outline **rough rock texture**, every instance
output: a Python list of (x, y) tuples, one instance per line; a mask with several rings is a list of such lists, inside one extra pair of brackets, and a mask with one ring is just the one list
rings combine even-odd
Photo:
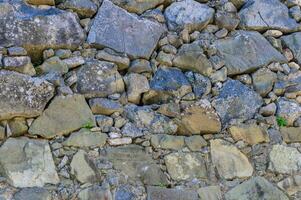
[(301, 40), (301, 33), (299, 32), (291, 34), (284, 36), (282, 36), (281, 39), (288, 48), (292, 51), (294, 55), (296, 60), (297, 60), (300, 65), (301, 63), (301, 56), (300, 52)]
[(191, 191), (182, 189), (168, 189), (157, 187), (155, 187), (151, 186), (147, 188), (148, 194), (147, 200), (164, 200), (168, 199), (179, 200), (185, 199), (186, 200), (197, 200), (198, 198), (198, 196), (196, 192), (192, 190)]
[(143, 12), (152, 8), (154, 8), (158, 5), (164, 3), (165, 0), (131, 0), (127, 1), (119, 0), (112, 0), (113, 3), (127, 10), (127, 11), (139, 14), (142, 14)]

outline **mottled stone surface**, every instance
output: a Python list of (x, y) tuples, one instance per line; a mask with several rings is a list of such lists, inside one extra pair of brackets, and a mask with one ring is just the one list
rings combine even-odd
[(286, 46), (292, 51), (295, 58), (298, 62), (300, 65), (301, 63), (301, 51), (300, 53), (301, 45), (301, 33), (299, 32), (295, 33), (293, 33), (288, 35), (282, 36), (281, 39)]
[(147, 200), (165, 200), (169, 199), (176, 200), (197, 200), (198, 198), (198, 196), (196, 192), (192, 190), (182, 189), (171, 189), (159, 187), (153, 187), (151, 186), (147, 188)]
[(154, 8), (160, 4), (164, 3), (166, 1), (164, 0), (126, 0), (128, 1), (120, 0), (111, 0), (113, 3), (127, 10), (127, 11), (139, 14), (141, 14), (145, 11)]

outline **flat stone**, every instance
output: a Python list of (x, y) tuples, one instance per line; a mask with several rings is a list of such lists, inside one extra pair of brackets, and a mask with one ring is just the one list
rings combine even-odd
[(222, 193), (220, 187), (218, 186), (209, 186), (207, 187), (203, 187), (197, 190), (198, 193), (200, 197), (200, 200), (219, 200), (223, 199)]
[(198, 151), (203, 147), (207, 146), (207, 142), (206, 141), (202, 136), (194, 135), (195, 136), (185, 137), (185, 143), (188, 148), (192, 151)]
[(134, 0), (130, 0), (126, 1), (120, 0), (112, 0), (112, 2), (120, 7), (124, 8), (125, 9), (129, 12), (138, 13), (136, 14), (141, 14), (147, 10), (154, 8), (161, 4), (165, 2), (165, 0), (151, 0), (153, 1), (145, 0), (138, 0), (140, 1)]
[(264, 68), (258, 70), (254, 73), (252, 75), (253, 84), (256, 92), (257, 92), (262, 96), (264, 97), (265, 96), (273, 89), (273, 86), (277, 79), (277, 74), (268, 69)]
[(174, 189), (158, 187), (149, 186), (148, 188), (147, 186), (147, 200), (165, 200), (169, 199), (176, 200), (198, 200), (198, 193), (197, 195), (196, 191), (187, 189)]
[(148, 59), (151, 55), (156, 46), (158, 41), (165, 30), (164, 26), (156, 22), (151, 21), (147, 19), (140, 18), (133, 14), (129, 13), (125, 10), (115, 5), (110, 1), (104, 0), (101, 7), (100, 7), (92, 25), (89, 33), (87, 41), (91, 44), (97, 47), (105, 46), (113, 49), (118, 52), (125, 53), (132, 57), (136, 58), (140, 57)]
[(123, 109), (122, 105), (119, 102), (115, 101), (105, 98), (93, 98), (89, 100), (89, 105), (94, 115), (95, 114), (110, 115), (114, 113), (115, 112), (119, 112), (120, 114), (123, 110)]
[(39, 187), (34, 187), (32, 188), (25, 188), (17, 192), (14, 196), (14, 200), (22, 200), (26, 199), (35, 200), (50, 200), (52, 199), (51, 195), (46, 189)]
[(284, 141), (287, 143), (292, 143), (301, 142), (301, 127), (281, 127), (280, 130), (280, 132)]
[(26, 56), (27, 54), (26, 48), (25, 50), (23, 47), (10, 47), (7, 49), (8, 55), (13, 56)]
[(234, 32), (231, 36), (224, 39), (218, 40), (214, 43), (217, 49), (219, 55), (225, 62), (226, 66), (228, 70), (228, 75), (233, 75), (246, 73), (254, 71), (257, 69), (267, 65), (273, 62), (286, 62), (286, 58), (271, 45), (260, 33), (252, 31), (244, 31), (240, 30)]
[(130, 60), (125, 54), (117, 53), (111, 49), (105, 48), (104, 50), (100, 50), (96, 55), (96, 59), (103, 60), (117, 64), (118, 68), (118, 70), (123, 70), (128, 68), (130, 64)]
[(181, 153), (175, 152), (177, 153), (172, 153), (165, 156), (164, 159), (167, 169), (168, 172), (172, 179), (176, 181), (187, 180), (191, 180), (195, 178), (205, 179), (207, 176), (207, 172), (205, 162), (203, 157), (202, 154), (198, 153)]
[(109, 62), (94, 60), (90, 60), (85, 63), (77, 72), (77, 78), (78, 76), (77, 85), (77, 90), (87, 98), (98, 97), (106, 97), (109, 95), (116, 93), (120, 93), (124, 91), (124, 84), (123, 80), (121, 76), (117, 70), (117, 65)]
[(233, 145), (223, 140), (219, 139), (215, 139), (210, 141), (211, 154), (213, 165), (215, 165), (220, 176), (226, 179), (243, 178), (252, 176), (253, 172), (253, 168), (249, 161), (247, 157)]
[(33, 135), (39, 135), (46, 138), (52, 138), (56, 136), (66, 135), (83, 127), (88, 125), (91, 126), (95, 126), (95, 120), (93, 115), (83, 96), (81, 95), (71, 95), (67, 96), (58, 96), (54, 98), (51, 102), (48, 108), (44, 111), (42, 115), (35, 120), (30, 127), (29, 133)]
[(6, 119), (10, 119), (16, 117), (23, 117), (30, 118), (39, 116), (43, 112), (44, 108), (48, 102), (54, 95), (54, 86), (45, 80), (37, 77), (33, 78), (27, 75), (25, 75), (12, 71), (0, 70), (0, 121)]
[(14, 71), (32, 76), (34, 76), (36, 73), (35, 69), (31, 62), (31, 58), (27, 56), (19, 56), (17, 57), (4, 57), (3, 60), (3, 68), (5, 69)]
[(148, 80), (145, 76), (135, 73), (131, 73), (124, 77), (125, 85), (126, 83), (128, 101), (135, 104), (139, 104), (141, 99), (142, 94), (148, 91), (149, 91), (150, 88)]
[(288, 177), (281, 181), (277, 184), (281, 189), (286, 191), (289, 195), (294, 195), (296, 193), (301, 191), (301, 176), (299, 175), (293, 175), (295, 176)]
[(277, 106), (277, 116), (284, 117), (282, 118), (286, 119), (287, 123), (288, 126), (292, 126), (295, 120), (297, 120), (297, 118), (301, 116), (301, 108), (300, 104), (293, 100), (288, 99), (284, 97), (280, 98), (279, 98), (276, 104)]
[(66, 65), (67, 63), (68, 68), (71, 69), (72, 69), (84, 64), (85, 62), (84, 58), (81, 56), (76, 56), (68, 58), (62, 60)]
[(284, 45), (288, 47), (293, 53), (294, 57), (298, 62), (298, 64), (301, 64), (301, 55), (300, 51), (301, 45), (301, 33), (299, 32), (295, 33), (293, 33), (288, 35), (282, 36), (281, 39), (283, 41)]
[(112, 200), (113, 198), (111, 193), (109, 189), (106, 189), (97, 185), (93, 185), (80, 191), (77, 197), (79, 198), (79, 200)]
[(55, 0), (26, 0), (27, 3), (34, 5), (49, 5), (54, 6), (55, 4)]
[(157, 134), (151, 136), (151, 145), (155, 148), (167, 149), (176, 150), (182, 149), (184, 146), (184, 137), (182, 136), (175, 136), (164, 134)]
[(69, 68), (67, 64), (60, 59), (59, 57), (55, 56), (56, 57), (52, 57), (44, 61), (43, 64), (37, 67), (37, 71), (41, 73), (43, 73), (56, 72), (60, 74), (64, 74), (67, 73)]
[(23, 137), (19, 138), (10, 138), (1, 146), (0, 151), (0, 157), (1, 171), (2, 175), (6, 177), (9, 183), (15, 187), (42, 187), (46, 184), (55, 184), (59, 183), (59, 178), (57, 174), (49, 145), (47, 141), (43, 140), (36, 140)]
[(68, 0), (59, 5), (59, 8), (64, 9), (69, 9), (76, 13), (77, 13), (80, 18), (91, 18), (96, 13), (98, 8), (96, 4), (93, 1), (89, 0)]
[(124, 137), (122, 138), (112, 138), (108, 139), (108, 141), (109, 145), (113, 146), (117, 146), (124, 145), (132, 144), (132, 138), (128, 137)]

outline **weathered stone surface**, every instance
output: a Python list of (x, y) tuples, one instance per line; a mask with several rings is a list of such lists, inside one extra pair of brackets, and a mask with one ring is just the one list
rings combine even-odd
[(191, 180), (195, 178), (206, 178), (207, 176), (207, 172), (205, 163), (204, 159), (200, 153), (179, 153), (175, 152), (177, 153), (171, 153), (164, 157), (165, 165), (166, 163), (167, 170), (172, 179), (177, 180), (175, 181), (187, 180)]
[(300, 175), (296, 175), (294, 176), (288, 177), (281, 181), (277, 184), (278, 186), (279, 187), (284, 190), (290, 195), (292, 195), (296, 193), (301, 191), (301, 177)]
[(229, 129), (229, 131), (233, 138), (237, 141), (242, 140), (247, 143), (252, 145), (264, 142), (269, 142), (269, 137), (265, 129), (255, 124), (241, 124), (236, 126), (231, 126)]
[(301, 142), (301, 127), (281, 127), (280, 130), (280, 132), (284, 141), (287, 143), (290, 143)]
[(252, 76), (253, 84), (255, 89), (260, 95), (264, 97), (265, 96), (273, 89), (273, 86), (277, 79), (277, 74), (268, 69), (264, 68), (261, 69), (257, 70)]
[(71, 69), (75, 68), (85, 63), (85, 61), (83, 57), (81, 56), (75, 56), (70, 58), (64, 59), (63, 58), (63, 62), (70, 68), (68, 69)]
[(91, 18), (97, 11), (97, 6), (93, 1), (89, 0), (68, 0), (59, 5), (59, 7), (65, 9), (69, 9), (77, 13), (80, 18)]
[(286, 46), (293, 52), (294, 58), (299, 62), (297, 63), (301, 64), (301, 51), (300, 53), (301, 45), (301, 33), (299, 32), (295, 33), (293, 33), (289, 35), (283, 36), (282, 35), (281, 39)]
[(28, 129), (28, 128), (25, 118), (21, 118), (17, 117), (13, 119), (8, 121), (8, 125), (10, 132), (11, 136), (15, 137), (20, 136), (21, 136), (27, 133)]
[(216, 41), (215, 44), (219, 54), (224, 60), (228, 71), (228, 75), (233, 75), (240, 74), (253, 71), (257, 69), (267, 65), (272, 62), (286, 62), (286, 58), (275, 49), (271, 45), (260, 33), (251, 31), (244, 31), (240, 30), (233, 33), (230, 37)]
[(134, 123), (129, 122), (127, 123), (126, 123), (123, 127), (121, 132), (123, 136), (125, 136), (133, 138), (140, 137), (144, 135), (144, 133), (137, 127), (133, 124)]
[(56, 57), (52, 57), (44, 61), (43, 64), (37, 67), (38, 71), (38, 72), (43, 73), (56, 72), (60, 74), (64, 74), (68, 72), (68, 65), (59, 58), (60, 57), (54, 56)]
[(123, 70), (128, 68), (130, 63), (130, 60), (125, 54), (119, 53), (116, 52), (111, 49), (107, 48), (103, 49), (105, 50), (100, 50), (96, 55), (96, 59), (103, 60), (117, 64), (118, 68), (118, 70)]
[(188, 148), (192, 151), (198, 151), (203, 147), (207, 146), (207, 142), (206, 141), (202, 136), (194, 135), (195, 136), (185, 137), (185, 143)]
[(4, 57), (3, 60), (3, 68), (5, 69), (14, 71), (32, 76), (36, 74), (36, 72), (31, 62), (31, 61), (30, 57), (26, 56), (19, 56), (17, 57)]
[(120, 93), (124, 91), (124, 84), (123, 80), (121, 76), (117, 70), (117, 66), (115, 64), (107, 62), (95, 60), (91, 60), (87, 62), (78, 70), (77, 75), (78, 79), (77, 84), (77, 88), (80, 93), (86, 95), (84, 96), (88, 98), (97, 97), (106, 97), (109, 95), (116, 93)]
[(83, 96), (81, 95), (70, 95), (68, 96), (58, 96), (50, 103), (49, 107), (45, 110), (41, 116), (36, 119), (30, 127), (29, 133), (33, 135), (39, 135), (46, 138), (52, 138), (59, 135), (64, 135), (68, 134), (73, 131), (77, 130), (89, 124), (89, 126), (95, 126), (95, 120), (93, 115)]
[(180, 149), (184, 147), (184, 137), (182, 136), (175, 136), (164, 134), (157, 134), (151, 136), (151, 144), (154, 148), (158, 148), (167, 149), (176, 150)]
[(120, 112), (120, 114), (123, 110), (122, 106), (119, 102), (115, 101), (105, 98), (93, 98), (89, 100), (89, 105), (94, 115), (95, 114), (110, 115), (114, 113), (115, 112)]
[(164, 3), (166, 1), (164, 0), (130, 0), (126, 1), (120, 0), (111, 0), (113, 3), (125, 9), (129, 12), (138, 13), (136, 14), (141, 14), (145, 11), (154, 8), (160, 4)]
[(222, 193), (219, 186), (210, 186), (206, 187), (203, 187), (197, 190), (198, 193), (200, 197), (200, 200), (222, 200), (223, 198)]
[(135, 104), (139, 104), (141, 99), (141, 95), (146, 92), (150, 89), (149, 83), (146, 77), (142, 75), (135, 73), (131, 73), (125, 77), (124, 76), (125, 85), (126, 83), (128, 101)]
[(125, 53), (133, 57), (138, 57), (149, 58), (155, 48), (158, 41), (165, 30), (161, 24), (145, 19), (140, 19), (135, 15), (131, 14), (107, 0), (104, 0), (101, 7), (100, 7), (92, 25), (91, 29), (88, 36), (88, 42), (98, 47), (103, 46), (111, 48), (118, 52)]
[(239, 13), (240, 21), (240, 27), (244, 29), (250, 30), (263, 31), (271, 29), (279, 30), (283, 32), (290, 32), (299, 30), (299, 24), (293, 19), (289, 15), (288, 8), (278, 0), (267, 0), (263, 1), (259, 0), (251, 0), (246, 3), (241, 9)]
[(210, 140), (211, 155), (213, 164), (214, 164), (218, 171), (219, 175), (226, 179), (241, 178), (249, 177), (252, 176), (253, 170), (253, 168), (248, 159), (248, 158), (233, 145), (223, 140), (220, 139)]
[(26, 199), (35, 200), (50, 200), (52, 199), (51, 195), (46, 189), (38, 187), (34, 187), (32, 188), (25, 188), (21, 190), (14, 195), (14, 200), (22, 200)]
[(226, 200), (230, 200), (255, 199), (266, 199), (289, 200), (289, 199), (283, 192), (268, 181), (264, 178), (260, 177), (254, 177), (249, 180), (246, 181), (232, 189), (224, 195)]
[(240, 119), (244, 120), (251, 119), (263, 103), (262, 98), (254, 91), (240, 82), (236, 80), (228, 80), (224, 85), (216, 99), (213, 102), (213, 107), (215, 108), (221, 119), (222, 123), (227, 123), (233, 119)]
[(165, 200), (169, 199), (176, 200), (196, 200), (198, 199), (198, 195), (195, 191), (186, 189), (171, 189), (159, 187), (155, 187), (152, 186), (148, 187), (147, 188), (147, 200)]
[(16, 117), (27, 117), (27, 118), (39, 116), (42, 112), (48, 101), (53, 97), (54, 93), (54, 86), (48, 82), (43, 79), (39, 78), (35, 78), (15, 72), (3, 70), (0, 70), (0, 120), (9, 119)]
[(283, 117), (287, 121), (287, 125), (292, 126), (294, 122), (297, 118), (301, 116), (301, 108), (300, 104), (294, 101), (295, 100), (290, 100), (284, 97), (281, 98), (277, 100), (277, 116)]
[(14, 138), (10, 138), (0, 147), (0, 158), (1, 172), (7, 179), (10, 184), (16, 187), (42, 187), (48, 183), (53, 184), (57, 184), (59, 180), (52, 157), (50, 148), (47, 141), (43, 140), (38, 140), (30, 139), (24, 137), (16, 139)]
[(70, 12), (63, 11), (55, 8), (41, 9), (29, 6), (17, 0), (10, 1), (5, 1), (0, 3), (0, 29), (3, 30), (0, 35), (0, 46), (11, 46), (9, 45), (21, 46), (25, 48), (34, 61), (41, 58), (43, 50), (51, 48), (53, 49), (62, 48), (67, 48), (74, 49), (80, 45), (85, 38), (84, 32), (79, 23), (75, 15)]
[(204, 96), (209, 94), (211, 91), (211, 84), (210, 79), (202, 75), (197, 73), (187, 72), (185, 74), (188, 79), (188, 80), (192, 86), (193, 91), (196, 96), (196, 98), (200, 98)]
[(270, 162), (269, 165), (269, 169), (274, 172), (287, 174), (298, 173), (300, 172), (301, 168), (301, 153), (296, 149), (292, 147), (288, 147), (281, 145), (274, 145), (269, 155)]
[(55, 5), (55, 0), (26, 0), (27, 3), (34, 5), (53, 5), (51, 6)]
[(164, 13), (165, 17), (167, 21), (168, 28), (172, 31), (179, 30), (186, 28), (190, 31), (199, 30), (203, 29), (212, 20), (214, 16), (214, 9), (211, 8), (204, 4), (199, 3), (193, 0), (183, 0), (185, 1), (175, 2), (168, 7), (166, 9)]
[(112, 195), (109, 189), (106, 189), (97, 185), (93, 185), (80, 191), (78, 195), (79, 200), (112, 200)]
[(111, 148), (108, 148), (101, 152), (101, 159), (108, 160), (113, 163), (113, 166), (118, 170), (120, 170), (126, 174), (130, 177), (134, 179), (139, 179), (147, 185), (159, 185), (163, 184), (163, 185), (167, 184), (167, 177), (163, 173), (160, 168), (155, 162), (152, 158), (151, 155), (146, 153), (142, 147), (135, 145), (126, 145), (128, 146), (123, 146)]

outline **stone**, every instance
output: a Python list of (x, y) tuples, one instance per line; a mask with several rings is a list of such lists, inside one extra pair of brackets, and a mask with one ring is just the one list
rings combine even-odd
[(72, 133), (63, 144), (64, 146), (83, 147), (102, 147), (106, 144), (107, 136), (106, 134), (99, 132), (91, 132), (89, 129), (83, 128), (76, 132)]
[(55, 0), (26, 0), (27, 3), (34, 5), (49, 5), (54, 6), (55, 4)]
[(131, 185), (127, 184), (126, 185), (122, 185), (117, 188), (115, 194), (115, 200), (131, 200), (137, 198), (135, 199), (139, 198), (137, 192), (136, 193), (136, 188)]
[(277, 77), (276, 73), (275, 73), (270, 70), (266, 68), (263, 68), (258, 70), (254, 73), (252, 75), (253, 84), (256, 92), (257, 92), (263, 97), (267, 95), (273, 88), (274, 83), (277, 81)]
[(4, 57), (3, 60), (3, 68), (9, 70), (15, 71), (21, 73), (26, 74), (30, 76), (34, 76), (36, 73), (35, 69), (31, 62), (31, 58), (27, 56), (19, 56), (17, 57)]
[(261, 106), (263, 102), (262, 98), (254, 91), (240, 82), (236, 80), (229, 80), (225, 82), (225, 83), (216, 99), (213, 100), (212, 104), (216, 111), (220, 117), (223, 124), (227, 123), (234, 119), (240, 119), (245, 120), (253, 118), (253, 117), (257, 111)]
[(301, 191), (301, 176), (299, 175), (293, 175), (295, 176), (288, 177), (281, 181), (277, 184), (281, 189), (285, 191), (290, 195), (294, 195), (296, 193)]
[(117, 65), (109, 62), (94, 60), (90, 60), (85, 63), (77, 72), (77, 78), (78, 76), (77, 85), (77, 90), (87, 98), (98, 97), (106, 97), (112, 94), (117, 93), (122, 93), (124, 90), (124, 84), (123, 80), (121, 76), (117, 70)]
[(13, 56), (26, 56), (27, 54), (26, 48), (25, 50), (23, 47), (10, 47), (7, 49), (8, 55)]
[(127, 93), (128, 101), (129, 102), (136, 104), (139, 104), (141, 99), (142, 94), (148, 91), (149, 91), (150, 88), (148, 80), (145, 76), (135, 73), (131, 73), (124, 77), (125, 84), (127, 89)]
[(269, 155), (270, 162), (269, 163), (269, 169), (270, 171), (279, 173), (288, 174), (299, 173), (301, 169), (301, 153), (296, 149), (292, 147), (288, 147), (281, 145), (273, 145), (273, 147)]
[(177, 31), (185, 29), (189, 30), (189, 32), (192, 32), (196, 30), (201, 30), (207, 26), (213, 19), (214, 15), (214, 9), (211, 8), (204, 4), (199, 3), (193, 0), (184, 0), (186, 1), (175, 2), (165, 9), (164, 15), (167, 22), (168, 28), (171, 31)]
[(130, 64), (130, 60), (125, 54), (121, 54), (113, 51), (113, 50), (106, 48), (104, 50), (100, 50), (96, 55), (96, 59), (103, 60), (114, 63), (118, 66), (118, 70), (124, 70), (128, 68)]
[(95, 120), (93, 115), (83, 96), (81, 95), (70, 95), (68, 96), (58, 96), (53, 99), (47, 109), (43, 113), (42, 115), (35, 120), (33, 122), (29, 129), (29, 133), (32, 135), (39, 135), (46, 138), (52, 138), (58, 136), (66, 135), (83, 127), (88, 126), (95, 126)]
[(145, 59), (136, 59), (132, 61), (128, 70), (128, 72), (138, 73), (151, 72), (152, 72), (152, 69), (149, 61)]
[(191, 85), (190, 84), (181, 70), (171, 67), (160, 67), (156, 72), (154, 76), (150, 82), (150, 91), (144, 94), (143, 98), (143, 102), (148, 104), (155, 103), (165, 103), (172, 99), (176, 98), (180, 98), (189, 93), (192, 91)]
[(156, 59), (157, 62), (161, 65), (167, 66), (170, 67), (173, 65), (172, 61), (174, 57), (174, 55), (169, 53), (165, 53), (164, 51), (160, 51), (157, 56)]
[(164, 188), (160, 187), (149, 186), (148, 188), (147, 186), (147, 200), (165, 200), (169, 199), (176, 200), (198, 200), (198, 195), (196, 191), (187, 189)]
[(235, 29), (239, 24), (240, 20), (238, 14), (235, 12), (227, 12), (222, 10), (218, 10), (215, 14), (215, 22), (220, 28), (224, 28), (231, 31), (231, 30), (235, 30)]
[(299, 6), (295, 6), (291, 8), (290, 7), (289, 12), (290, 16), (296, 20), (298, 22), (300, 22), (301, 18), (301, 10)]
[(68, 49), (59, 49), (55, 51), (55, 56), (59, 57), (61, 59), (66, 59), (71, 57), (72, 55), (72, 51)]
[(122, 135), (128, 137), (135, 138), (143, 136), (144, 134), (141, 130), (132, 123), (131, 122), (127, 122), (129, 123), (126, 123), (123, 127), (121, 131)]
[(240, 23), (240, 28), (248, 30), (265, 31), (270, 29), (274, 29), (279, 30), (282, 32), (293, 32), (299, 30), (299, 24), (293, 19), (289, 17), (288, 8), (278, 0), (268, 0), (264, 1), (256, 0), (251, 0), (244, 5), (239, 11)]
[(84, 64), (85, 62), (84, 58), (80, 56), (73, 56), (75, 57), (71, 57), (66, 59), (61, 60), (68, 66), (69, 69), (72, 69)]
[(125, 137), (121, 138), (112, 138), (108, 139), (108, 141), (109, 145), (114, 146), (127, 145), (132, 143), (132, 138), (128, 137)]
[(31, 188), (26, 188), (22, 189), (16, 193), (14, 195), (14, 200), (22, 200), (26, 199), (35, 200), (50, 200), (52, 199), (51, 195), (46, 189), (38, 187), (35, 187)]
[(93, 114), (110, 115), (114, 113), (115, 112), (119, 112), (120, 114), (123, 110), (122, 106), (118, 101), (114, 101), (106, 98), (93, 98), (89, 100), (89, 105)]
[(273, 62), (286, 62), (286, 58), (274, 48), (271, 45), (260, 33), (252, 31), (246, 31), (240, 30), (234, 32), (231, 36), (224, 39), (217, 40), (214, 44), (217, 49), (219, 55), (225, 62), (226, 66), (228, 70), (228, 75), (234, 75), (251, 72), (256, 70)]
[(195, 178), (199, 178), (204, 179), (207, 177), (207, 171), (204, 159), (201, 153), (184, 153), (176, 152), (166, 155), (164, 158), (165, 163), (167, 168), (167, 170), (172, 179), (176, 181), (187, 180), (191, 180)]
[(114, 49), (116, 51), (121, 53), (125, 53), (130, 56), (136, 58), (144, 58), (148, 59), (151, 55), (157, 44), (161, 36), (165, 31), (164, 27), (157, 22), (151, 21), (147, 19), (142, 19), (133, 14), (129, 13), (125, 10), (115, 5), (109, 0), (104, 0), (101, 6), (98, 11), (90, 30), (87, 41), (91, 44), (97, 47), (102, 47), (102, 46)]
[(173, 66), (177, 67), (183, 70), (187, 70), (196, 72), (207, 76), (211, 74), (212, 72), (212, 66), (211, 62), (207, 59), (206, 55), (205, 55), (200, 43), (197, 41), (190, 44), (183, 44), (178, 51), (173, 61)]
[[(34, 62), (38, 61), (42, 58), (42, 54), (44, 50), (52, 48), (53, 49), (58, 49), (62, 48), (67, 49), (76, 49), (85, 39), (85, 34), (78, 21), (77, 17), (72, 13), (57, 9), (52, 7), (44, 9), (32, 7), (18, 0), (11, 1), (5, 1), (0, 3), (1, 16), (0, 17), (1, 30), (5, 30), (0, 33), (0, 46), (9, 46), (11, 45), (20, 46), (26, 49)], [(33, 2), (38, 2), (35, 0), (30, 0)], [(54, 5), (53, 0), (51, 0), (52, 5)]]
[(210, 78), (212, 83), (223, 82), (227, 80), (227, 69), (228, 68), (224, 67), (220, 69), (212, 74), (211, 74)]
[(162, 172), (160, 168), (152, 158), (151, 154), (146, 153), (142, 147), (137, 145), (127, 145), (123, 146), (111, 148), (107, 148), (102, 151), (101, 152), (100, 158), (112, 162), (115, 169), (120, 170), (132, 179), (137, 180), (141, 180), (144, 184), (149, 185), (161, 185), (161, 184), (165, 185), (168, 183), (166, 175)]
[(27, 123), (25, 119), (26, 118), (20, 118), (18, 117), (8, 121), (9, 130), (10, 130), (12, 136), (15, 137), (21, 136), (27, 133), (28, 129)]
[(294, 122), (297, 118), (301, 116), (301, 108), (300, 104), (293, 100), (288, 99), (284, 97), (280, 97), (282, 98), (279, 98), (276, 104), (277, 106), (277, 116), (282, 117), (285, 119), (286, 119), (287, 123), (288, 126), (292, 126)]
[(129, 12), (140, 14), (141, 14), (147, 10), (154, 8), (161, 4), (165, 2), (165, 0), (151, 0), (153, 1), (145, 0), (131, 0), (127, 1), (119, 0), (112, 0), (113, 3), (123, 8)]
[(64, 1), (61, 5), (60, 3), (59, 8), (64, 9), (69, 9), (76, 13), (77, 13), (80, 18), (89, 18), (93, 17), (95, 13), (96, 13), (98, 8), (96, 4), (91, 0), (66, 0), (68, 1)]
[(267, 117), (267, 116), (271, 116), (275, 115), (277, 107), (275, 103), (271, 103), (267, 105), (260, 108), (260, 112), (259, 113), (264, 116)]
[(231, 200), (252, 199), (266, 199), (289, 200), (289, 199), (281, 190), (276, 187), (271, 183), (264, 178), (262, 177), (258, 177), (258, 176), (250, 179), (235, 187), (229, 191), (225, 194), (225, 199), (227, 200)]
[(253, 172), (253, 168), (249, 161), (247, 157), (233, 145), (221, 139), (210, 140), (211, 156), (213, 165), (216, 167), (218, 172), (221, 177), (226, 179), (229, 180), (236, 178), (244, 178), (252, 176)]
[(0, 140), (3, 140), (5, 137), (5, 128), (1, 126), (0, 127)]
[(158, 112), (168, 117), (175, 117), (179, 115), (180, 115), (180, 105), (177, 103), (176, 103), (170, 102), (172, 103), (163, 104), (162, 103), (157, 111)]
[(197, 73), (187, 72), (185, 74), (188, 79), (188, 80), (192, 86), (193, 92), (196, 96), (198, 98), (200, 98), (207, 95), (211, 92), (211, 83), (210, 79), (202, 75)]
[(218, 186), (206, 186), (208, 187), (203, 187), (197, 190), (198, 193), (200, 197), (200, 200), (222, 200), (223, 198), (220, 187)]
[(37, 71), (41, 73), (43, 73), (56, 72), (60, 74), (64, 74), (68, 72), (68, 65), (64, 62), (58, 57), (54, 56), (56, 57), (52, 57), (44, 61), (43, 64), (37, 67)]
[(185, 137), (185, 143), (188, 148), (192, 151), (197, 151), (202, 150), (200, 149), (204, 147), (207, 146), (207, 142), (206, 141), (202, 136), (194, 135), (195, 136)]
[[(25, 187), (42, 187), (46, 184), (55, 184), (59, 183), (59, 178), (57, 174), (48, 141), (42, 140), (29, 139), (24, 137), (18, 138), (11, 138), (7, 139), (0, 149), (0, 158), (1, 172), (3, 176), (7, 178), (7, 180), (12, 186), (24, 188)], [(13, 154), (10, 152), (14, 152)]]
[(301, 127), (281, 127), (280, 130), (280, 132), (284, 141), (287, 143), (294, 143), (301, 142)]
[(113, 200), (112, 194), (111, 193), (109, 189), (106, 189), (97, 185), (93, 185), (80, 191), (77, 197), (79, 198), (79, 200)]
[(73, 157), (71, 162), (70, 164), (71, 170), (71, 174), (75, 175), (76, 179), (81, 183), (93, 183), (99, 180), (100, 179), (100, 175), (97, 171), (95, 166), (89, 160), (88, 156), (86, 152), (82, 150), (79, 150)]
[(301, 64), (301, 56), (300, 52), (301, 44), (301, 33), (299, 32), (295, 33), (294, 33), (287, 35), (281, 37), (281, 40), (284, 44), (286, 46), (291, 50), (293, 54), (295, 59), (297, 60), (298, 64)]
[(247, 143), (252, 145), (257, 144), (264, 142), (269, 142), (269, 137), (265, 129), (264, 128), (259, 126), (260, 125), (252, 124), (239, 124), (241, 125), (231, 126), (229, 129), (229, 131), (235, 141), (237, 141), (241, 140)]
[(221, 131), (221, 124), (220, 119), (208, 100), (201, 100), (192, 104), (184, 105), (183, 106), (183, 110), (181, 114), (178, 118), (179, 118), (179, 120), (178, 127), (179, 125), (178, 133), (183, 135), (184, 134), (189, 135), (194, 134), (192, 135), (203, 134), (212, 134), (217, 133)]
[(49, 100), (53, 97), (55, 88), (52, 84), (41, 78), (36, 77), (32, 77), (15, 72), (4, 70), (0, 70), (0, 121), (6, 119), (11, 119), (15, 117), (23, 117), (27, 118), (36, 117), (40, 115), (44, 109)]
[(108, 132), (109, 128), (113, 126), (114, 123), (113, 118), (107, 116), (101, 115), (97, 115), (95, 116), (97, 124), (101, 129), (104, 132)]
[(157, 134), (151, 136), (151, 144), (154, 148), (158, 149), (159, 148), (163, 149), (178, 150), (183, 148), (184, 146), (184, 137), (182, 136), (175, 136), (164, 134)]

